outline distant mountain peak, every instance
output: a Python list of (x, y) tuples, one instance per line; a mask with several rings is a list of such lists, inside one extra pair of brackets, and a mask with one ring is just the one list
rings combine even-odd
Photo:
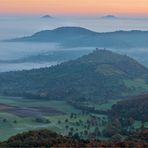
[(67, 26), (65, 27), (60, 27), (53, 30), (53, 31), (58, 32), (62, 32), (67, 33), (65, 32), (78, 33), (93, 33), (95, 32), (88, 29), (81, 27)]
[(42, 16), (42, 18), (53, 18), (53, 17), (49, 15), (46, 15)]
[(103, 16), (100, 18), (105, 19), (117, 19), (119, 18), (113, 15), (105, 15), (107, 16)]

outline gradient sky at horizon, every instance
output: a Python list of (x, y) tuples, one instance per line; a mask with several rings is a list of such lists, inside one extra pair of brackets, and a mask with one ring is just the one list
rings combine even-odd
[(148, 16), (148, 0), (0, 0), (0, 14), (42, 14), (61, 15), (105, 15), (110, 14), (114, 15), (137, 16)]

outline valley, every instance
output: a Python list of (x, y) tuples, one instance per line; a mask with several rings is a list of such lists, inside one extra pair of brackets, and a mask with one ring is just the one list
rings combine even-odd
[[(1, 135), (6, 135), (4, 136), (0, 136), (0, 141), (3, 141), (16, 134), (35, 129), (42, 129), (46, 128), (59, 133), (61, 134), (68, 135), (69, 130), (67, 129), (67, 125), (69, 129), (72, 128), (78, 132), (82, 132), (83, 130), (83, 126), (85, 126), (87, 120), (91, 117), (91, 113), (89, 114), (82, 114), (82, 111), (75, 108), (64, 101), (45, 100), (39, 101), (41, 100), (28, 99), (9, 97), (0, 96), (0, 127)], [(97, 116), (101, 118), (106, 118), (106, 117), (102, 115)], [(108, 103), (104, 103), (104, 105), (110, 104), (110, 102), (106, 102)], [(43, 109), (42, 111), (38, 112), (40, 110), (34, 110), (36, 109)], [(90, 127), (90, 131), (94, 129), (94, 127)], [(79, 125), (82, 124), (78, 122), (84, 122), (84, 125)], [(105, 111), (108, 108), (104, 107)], [(51, 106), (52, 110), (49, 110)], [(13, 112), (12, 110), (13, 107)], [(47, 110), (45, 109), (48, 108)]]
[[(76, 135), (81, 137), (81, 139), (89, 139), (94, 137), (96, 132), (96, 138), (102, 140), (106, 140), (111, 139), (106, 135), (104, 135), (105, 130), (109, 125), (109, 119), (108, 115), (105, 115), (96, 113), (92, 113), (86, 110), (80, 110), (72, 106), (65, 101), (45, 100), (40, 101), (40, 100), (29, 99), (25, 99), (16, 97), (8, 97), (0, 96), (0, 133), (1, 131), (0, 141), (6, 140), (12, 136), (16, 135), (17, 133), (21, 133), (26, 131), (33, 130), (47, 129), (51, 131), (56, 132), (63, 135), (68, 136)], [(97, 109), (105, 111), (111, 110), (112, 106), (121, 101), (122, 100), (110, 100), (106, 101), (99, 101), (95, 103), (88, 102), (89, 106), (91, 105)], [(135, 129), (140, 129), (143, 123), (139, 120), (135, 120), (133, 125)], [(144, 128), (148, 128), (148, 122), (144, 122)], [(10, 111), (10, 108), (13, 109), (13, 111)], [(124, 134), (122, 138), (126, 137)], [(96, 128), (99, 126), (99, 129)], [(39, 110), (40, 108), (40, 112), (38, 112)]]

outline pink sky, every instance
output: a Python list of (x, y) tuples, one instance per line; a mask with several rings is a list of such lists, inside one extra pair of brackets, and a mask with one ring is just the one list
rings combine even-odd
[(108, 14), (119, 15), (139, 15), (144, 16), (148, 15), (148, 0), (0, 0), (0, 13), (7, 14), (12, 14), (10, 13), (19, 14), (42, 14), (61, 15), (104, 15)]

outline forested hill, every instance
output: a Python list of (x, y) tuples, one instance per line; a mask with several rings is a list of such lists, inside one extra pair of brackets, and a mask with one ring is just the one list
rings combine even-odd
[(121, 31), (102, 33), (94, 32), (90, 30), (84, 28), (78, 27), (62, 27), (52, 30), (47, 30), (36, 33), (31, 36), (10, 40), (8, 41), (27, 42), (52, 42), (60, 44), (61, 46), (68, 47), (94, 47), (113, 48), (129, 48), (148, 47), (148, 31), (135, 31), (137, 30), (129, 31)]
[(13, 72), (3, 73), (0, 74), (0, 93), (10, 95), (18, 95), (31, 94), (43, 96), (47, 98), (54, 99), (77, 99), (81, 98), (92, 99), (110, 99), (122, 97), (130, 95), (134, 95), (143, 92), (147, 92), (148, 88), (147, 80), (148, 70), (147, 68), (143, 66), (133, 59), (127, 56), (118, 54), (107, 50), (100, 50), (98, 49), (93, 52), (89, 54), (75, 60), (63, 63), (56, 66), (53, 66), (49, 68), (45, 68), (37, 69), (26, 71)]

